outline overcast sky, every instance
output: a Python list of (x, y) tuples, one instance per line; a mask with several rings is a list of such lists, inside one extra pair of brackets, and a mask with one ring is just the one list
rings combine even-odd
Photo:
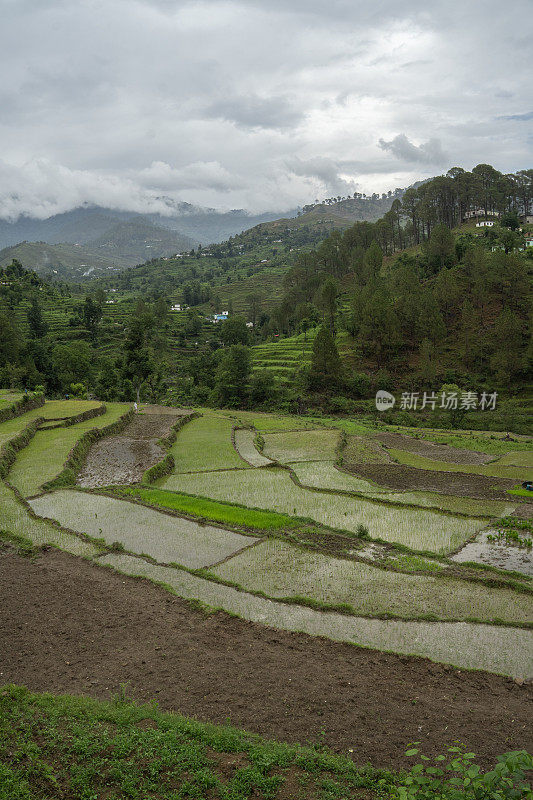
[(0, 0), (0, 218), (16, 218), (21, 212), (44, 218), (87, 202), (131, 210), (165, 210), (164, 197), (222, 209), (283, 210), (331, 195), (389, 190), (445, 171), (456, 164), (468, 168), (485, 161), (505, 172), (531, 167), (533, 104), (531, 88), (532, 8), (529, 0), (382, 0), (204, 0)]

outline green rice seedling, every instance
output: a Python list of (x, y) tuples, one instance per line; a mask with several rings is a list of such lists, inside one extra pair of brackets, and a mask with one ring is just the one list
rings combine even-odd
[(337, 431), (324, 429), (320, 430), (264, 434), (264, 454), (268, 457), (281, 463), (287, 463), (304, 461), (329, 460), (333, 461), (336, 457), (336, 453), (340, 438)]
[(507, 546), (511, 546), (531, 550), (533, 546), (533, 539), (526, 535), (522, 537), (516, 530), (503, 529), (494, 534), (488, 534), (487, 538), (489, 542), (503, 543)]
[(159, 489), (140, 487), (115, 487), (114, 492), (124, 496), (133, 496), (148, 504), (229, 525), (236, 525), (266, 531), (284, 530), (299, 527), (301, 522), (286, 514), (247, 508), (242, 506), (219, 502), (203, 497)]
[(427, 509), (413, 509), (382, 504), (365, 499), (307, 490), (295, 485), (287, 470), (270, 468), (258, 470), (241, 471), (237, 481), (234, 473), (228, 470), (210, 473), (208, 480), (203, 473), (171, 475), (161, 481), (161, 488), (209, 497), (216, 500), (271, 510), (286, 514), (295, 514), (334, 528), (342, 529), (356, 533), (358, 524), (366, 524), (372, 538), (403, 544), (415, 550), (424, 550), (440, 553), (453, 551), (484, 526), (484, 521), (455, 517)]
[(176, 441), (169, 451), (174, 460), (174, 473), (234, 468), (247, 469), (251, 466), (238, 454), (233, 446), (231, 438), (233, 424), (232, 420), (227, 417), (207, 413), (187, 423), (179, 432)]

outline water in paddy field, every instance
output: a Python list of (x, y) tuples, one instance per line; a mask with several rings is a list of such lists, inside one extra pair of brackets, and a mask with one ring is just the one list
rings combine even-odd
[[(468, 543), (457, 553), (450, 558), (456, 562), (475, 562), (488, 565), (502, 569), (519, 572), (525, 575), (533, 576), (533, 549), (520, 548), (514, 545), (509, 545), (504, 542), (492, 542), (488, 540), (488, 535), (496, 535), (498, 531), (489, 529), (481, 532), (474, 541)], [(531, 535), (524, 533), (521, 538), (533, 539)]]
[(69, 529), (104, 539), (108, 546), (118, 541), (124, 548), (139, 554), (145, 554), (163, 563), (178, 563), (190, 568), (205, 567), (217, 563), (245, 547), (255, 543), (257, 539), (220, 528), (167, 514), (126, 501), (99, 495), (68, 490), (60, 490), (31, 500), (30, 504), (36, 514), (56, 520)]

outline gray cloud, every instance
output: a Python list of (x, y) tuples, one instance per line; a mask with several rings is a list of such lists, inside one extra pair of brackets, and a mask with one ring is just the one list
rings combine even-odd
[(165, 210), (181, 200), (210, 207), (282, 211), (318, 197), (358, 190), (379, 192), (426, 178), (457, 163), (468, 168), (487, 161), (506, 173), (530, 165), (531, 141), (524, 133), (530, 109), (529, 51), (531, 38), (529, 0), (486, 0), (481, 21), (476, 4), (457, 0), (405, 0), (381, 0), (377, 5), (355, 0), (140, 0), (3, 0), (0, 57), (0, 216), (12, 218), (21, 213), (43, 216), (90, 202), (131, 210)]
[(245, 129), (257, 128), (272, 129), (282, 129), (293, 128), (300, 124), (305, 117), (295, 106), (293, 102), (282, 96), (275, 96), (264, 98), (253, 95), (248, 95), (220, 100), (213, 103), (206, 110), (206, 116), (223, 119), (233, 123)]
[(343, 165), (331, 159), (323, 157), (317, 157), (305, 160), (296, 157), (287, 162), (287, 168), (289, 172), (297, 176), (315, 180), (320, 185), (325, 188), (327, 194), (342, 194), (355, 191), (358, 185), (353, 179), (348, 180), (342, 176), (343, 171)]
[(405, 134), (399, 134), (390, 141), (386, 141), (380, 137), (379, 142), (379, 146), (382, 150), (390, 152), (399, 159), (405, 161), (418, 163), (439, 165), (445, 163), (448, 158), (447, 154), (443, 151), (441, 143), (438, 139), (431, 139), (417, 146), (411, 142)]
[(524, 113), (508, 115), (503, 115), (498, 118), (504, 120), (519, 121), (529, 121), (533, 119), (533, 111)]

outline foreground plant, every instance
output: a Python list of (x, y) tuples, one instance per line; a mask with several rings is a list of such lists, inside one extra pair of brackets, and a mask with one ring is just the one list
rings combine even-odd
[(525, 780), (527, 772), (533, 769), (533, 757), (524, 750), (509, 752), (498, 757), (495, 767), (490, 771), (483, 773), (479, 765), (475, 763), (475, 755), (460, 745), (449, 747), (446, 755), (438, 755), (433, 762), (415, 746), (406, 752), (407, 756), (419, 756), (420, 761), (413, 766), (407, 776), (400, 785), (395, 788), (393, 796), (402, 800), (514, 800), (518, 798), (533, 800), (533, 792), (529, 784)]

